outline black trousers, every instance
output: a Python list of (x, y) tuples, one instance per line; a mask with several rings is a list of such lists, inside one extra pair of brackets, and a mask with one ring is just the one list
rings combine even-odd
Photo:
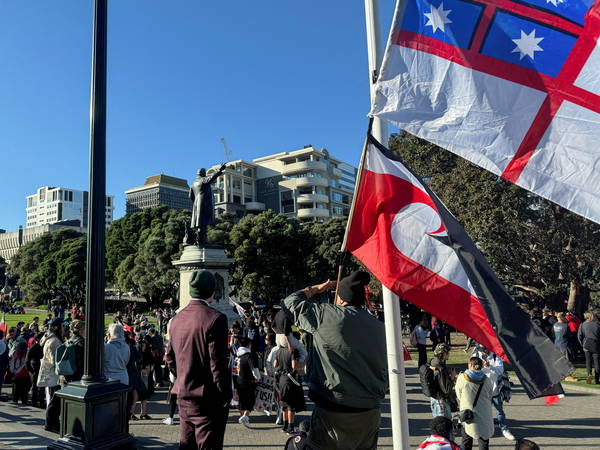
[(597, 384), (600, 380), (600, 355), (597, 351), (593, 353), (585, 349), (584, 352), (586, 363), (587, 375), (590, 376), (592, 375), (592, 361), (595, 371), (595, 381)]
[(34, 372), (30, 374), (32, 389), (32, 396), (31, 400), (33, 406), (38, 406), (44, 408), (46, 403), (45, 400), (45, 391), (44, 393), (45, 388), (41, 387), (37, 387), (37, 381), (39, 372)]
[(22, 404), (26, 405), (28, 400), (28, 393), (31, 386), (31, 381), (28, 375), (20, 378), (13, 378), (13, 402), (18, 403), (20, 400)]
[(427, 359), (427, 349), (426, 345), (422, 344), (417, 344), (418, 353), (419, 357), (418, 362), (418, 366), (420, 367), (428, 362)]
[[(472, 450), (473, 444), (474, 439), (465, 432), (464, 427), (462, 430), (462, 446), (463, 450)], [(485, 440), (479, 437), (478, 442), (478, 450), (489, 450), (489, 439)]]
[(61, 386), (59, 385), (50, 388), (51, 397), (50, 401), (47, 405), (46, 410), (46, 416), (45, 427), (46, 431), (48, 431), (56, 433), (60, 433), (60, 416), (61, 410), (60, 399), (54, 394), (59, 390)]

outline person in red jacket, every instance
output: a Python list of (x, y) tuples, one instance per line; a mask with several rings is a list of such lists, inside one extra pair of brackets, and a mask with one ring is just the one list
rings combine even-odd
[(231, 375), (229, 368), (228, 329), (226, 316), (210, 306), (213, 299), (216, 282), (213, 274), (205, 270), (200, 270), (193, 273), (189, 282), (191, 301), (170, 321), (170, 339), (167, 351), (167, 362), (171, 371), (176, 378), (171, 392), (177, 395), (180, 417), (180, 449), (185, 450), (198, 449), (221, 450), (232, 396)]

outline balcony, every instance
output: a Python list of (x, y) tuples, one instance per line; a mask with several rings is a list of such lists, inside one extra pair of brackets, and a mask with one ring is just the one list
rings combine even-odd
[(293, 179), (297, 182), (295, 183), (296, 187), (311, 186), (316, 186), (327, 187), (328, 185), (328, 180), (327, 178), (315, 177), (305, 177), (301, 178)]
[(327, 165), (325, 162), (308, 160), (289, 164), (283, 166), (281, 170), (282, 174), (286, 175), (290, 175), (296, 173), (308, 172), (315, 171), (327, 172)]
[(318, 208), (305, 208), (297, 210), (297, 217), (301, 219), (304, 218), (330, 218), (330, 213), (328, 209)]
[(300, 203), (329, 203), (329, 199), (327, 195), (317, 194), (299, 194), (297, 197), (297, 202)]
[(331, 170), (330, 168), (330, 176), (334, 178), (341, 178), (342, 176), (342, 172), (340, 169), (336, 168), (332, 168)]
[(266, 209), (266, 205), (264, 203), (260, 202), (246, 202), (245, 205), (247, 211), (263, 211)]

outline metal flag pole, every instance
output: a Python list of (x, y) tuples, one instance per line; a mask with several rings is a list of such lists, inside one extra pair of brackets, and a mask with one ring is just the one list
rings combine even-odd
[[(393, 450), (409, 450), (409, 432), (405, 376), (400, 303), (398, 296), (384, 286), (382, 286), (386, 338), (392, 424)], [(375, 84), (377, 80), (383, 59), (383, 53), (382, 49), (378, 0), (365, 0), (366, 25), (371, 95), (371, 102), (375, 101)], [(372, 126), (372, 135), (382, 144), (387, 145), (388, 135), (387, 124), (375, 117)]]
[(86, 305), (87, 329), (83, 383), (86, 384), (105, 381), (102, 372), (104, 333), (104, 300), (105, 278), (104, 274), (105, 264), (104, 260), (106, 194), (106, 94), (107, 72), (107, 0), (95, 0), (93, 47), (93, 57), (90, 110), (90, 148), (88, 234), (86, 286)]
[(136, 448), (135, 440), (128, 432), (128, 409), (127, 394), (129, 387), (115, 380), (107, 380), (103, 373), (105, 289), (105, 272), (106, 148), (107, 45), (108, 0), (94, 0), (92, 74), (90, 112), (90, 143), (89, 196), (86, 281), (86, 329), (84, 363), (84, 373), (80, 382), (69, 383), (55, 394), (60, 399), (60, 438), (47, 447), (52, 450), (77, 450), (92, 448), (100, 450), (127, 450)]

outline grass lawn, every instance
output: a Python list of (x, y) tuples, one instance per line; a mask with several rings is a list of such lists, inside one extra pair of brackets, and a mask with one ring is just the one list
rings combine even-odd
[[(455, 344), (452, 349), (447, 365), (455, 368), (458, 372), (466, 370), (467, 366), (467, 361), (470, 356), (470, 353), (468, 354), (463, 351), (464, 344)], [(584, 363), (578, 361), (576, 364), (576, 369), (572, 376), (578, 380), (574, 382), (568, 381), (561, 382), (567, 385), (574, 385), (597, 389), (600, 389), (600, 385), (586, 383), (587, 375)], [(510, 364), (505, 363), (505, 369), (510, 376), (516, 379), (516, 373), (511, 368)], [(410, 349), (410, 353), (413, 360), (418, 361), (418, 353), (416, 350)], [(432, 358), (433, 354), (431, 350), (431, 346), (428, 346), (428, 358)], [(408, 345), (408, 341), (404, 343)]]

